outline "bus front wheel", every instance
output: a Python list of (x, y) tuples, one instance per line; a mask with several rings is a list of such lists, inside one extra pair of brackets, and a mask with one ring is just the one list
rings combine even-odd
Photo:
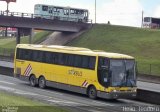
[(30, 85), (33, 87), (37, 86), (36, 85), (36, 77), (33, 75), (32, 75), (29, 80), (30, 81)]
[(44, 77), (40, 77), (39, 80), (39, 87), (43, 89), (46, 87), (46, 81)]
[(93, 86), (91, 86), (90, 88), (89, 86), (88, 93), (89, 98), (94, 99), (98, 98), (97, 97), (97, 92), (95, 87)]

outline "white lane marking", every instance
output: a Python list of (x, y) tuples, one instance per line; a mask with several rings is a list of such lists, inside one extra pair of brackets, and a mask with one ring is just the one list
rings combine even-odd
[(64, 103), (68, 104), (72, 104), (76, 105), (74, 104), (79, 105), (79, 103), (70, 101), (62, 100), (55, 100), (51, 99), (53, 100), (47, 100), (47, 101), (55, 103), (59, 103), (62, 104), (60, 103), (64, 104), (62, 103), (66, 104)]
[(53, 100), (47, 100), (48, 102), (52, 102), (52, 103), (62, 106), (79, 106), (79, 103), (69, 101), (61, 100), (55, 100), (51, 99)]
[(28, 95), (32, 95), (36, 96), (37, 94), (29, 92), (23, 91), (21, 90), (8, 87), (0, 86), (0, 89), (12, 92), (18, 94), (23, 94), (21, 95), (25, 94)]
[(4, 81), (0, 81), (0, 83), (3, 83), (13, 85), (17, 85), (14, 83)]
[[(92, 101), (93, 103), (97, 103), (95, 104), (98, 106), (105, 106), (103, 105), (108, 106), (115, 106), (115, 105), (104, 103), (96, 101)], [(97, 105), (97, 104), (99, 104), (101, 105)]]
[[(88, 110), (91, 112), (104, 112), (104, 111), (92, 110)], [(106, 112), (106, 111), (105, 110), (105, 112)]]
[(6, 90), (9, 91), (14, 91), (15, 89), (9, 87), (1, 86), (0, 85), (0, 89)]
[(37, 94), (28, 92), (22, 91), (19, 91), (15, 92), (15, 93), (23, 95), (31, 95), (35, 96), (39, 94)]

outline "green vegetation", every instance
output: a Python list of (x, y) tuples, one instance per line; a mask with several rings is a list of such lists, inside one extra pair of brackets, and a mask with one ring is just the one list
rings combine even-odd
[(66, 112), (66, 111), (57, 107), (48, 105), (43, 103), (41, 103), (37, 101), (33, 101), (29, 99), (21, 97), (22, 96), (17, 96), (0, 92), (0, 112), (2, 109), (6, 109), (6, 107), (10, 107), (10, 108), (12, 107), (19, 110), (17, 111), (20, 112)]
[(92, 29), (88, 31), (84, 34), (82, 35), (78, 38), (69, 43), (68, 45), (73, 46), (86, 47), (92, 49), (100, 50), (104, 50), (108, 52), (124, 53), (125, 54), (131, 55), (135, 57), (138, 63), (138, 69), (140, 73), (156, 75), (160, 74), (160, 30), (154, 30), (137, 28), (120, 26), (116, 26), (101, 24), (96, 24), (98, 25), (94, 25)]
[[(16, 38), (3, 38), (2, 36), (2, 40), (0, 37), (0, 55), (10, 55), (11, 52), (14, 52), (14, 50), (16, 46)], [(46, 40), (46, 37), (50, 34), (52, 33), (47, 31), (43, 31), (41, 32), (37, 32), (34, 36), (32, 42), (32, 43), (36, 44), (34, 43), (38, 43), (44, 40), (45, 38)], [(21, 37), (21, 44), (29, 43), (29, 37), (27, 36), (25, 37)]]
[[(2, 38), (4, 39), (0, 39), (0, 48), (7, 48), (12, 49), (10, 48), (14, 49), (16, 45), (16, 38), (4, 38), (6, 39)], [(41, 32), (39, 32), (35, 34), (33, 38), (32, 43), (36, 43), (40, 42), (40, 41), (45, 39), (51, 32), (45, 31)], [(21, 42), (22, 44), (27, 43), (29, 43), (29, 37), (27, 36), (25, 37), (21, 37)]]

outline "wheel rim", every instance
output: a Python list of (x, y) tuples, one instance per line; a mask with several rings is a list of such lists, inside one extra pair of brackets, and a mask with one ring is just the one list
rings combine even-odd
[(95, 96), (95, 91), (92, 89), (90, 92), (91, 97), (92, 96)]
[(44, 78), (40, 78), (39, 82), (39, 86), (40, 88), (44, 88), (45, 86), (45, 79)]
[(36, 85), (35, 84), (35, 78), (32, 76), (30, 80), (32, 86)]
[(40, 87), (44, 87), (45, 82), (42, 78), (40, 81)]
[(92, 98), (95, 98), (96, 96), (96, 90), (93, 88), (91, 88), (89, 92), (89, 96)]

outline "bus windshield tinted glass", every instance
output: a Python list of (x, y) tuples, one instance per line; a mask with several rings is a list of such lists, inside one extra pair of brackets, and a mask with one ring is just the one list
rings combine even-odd
[(136, 82), (135, 71), (135, 64), (134, 60), (116, 60), (112, 59), (114, 60), (110, 60), (110, 74), (112, 78), (112, 82), (111, 86), (118, 87), (126, 87), (124, 86), (131, 87), (136, 86)]
[(144, 22), (151, 22), (151, 18), (150, 17), (146, 17), (145, 19), (144, 17)]

